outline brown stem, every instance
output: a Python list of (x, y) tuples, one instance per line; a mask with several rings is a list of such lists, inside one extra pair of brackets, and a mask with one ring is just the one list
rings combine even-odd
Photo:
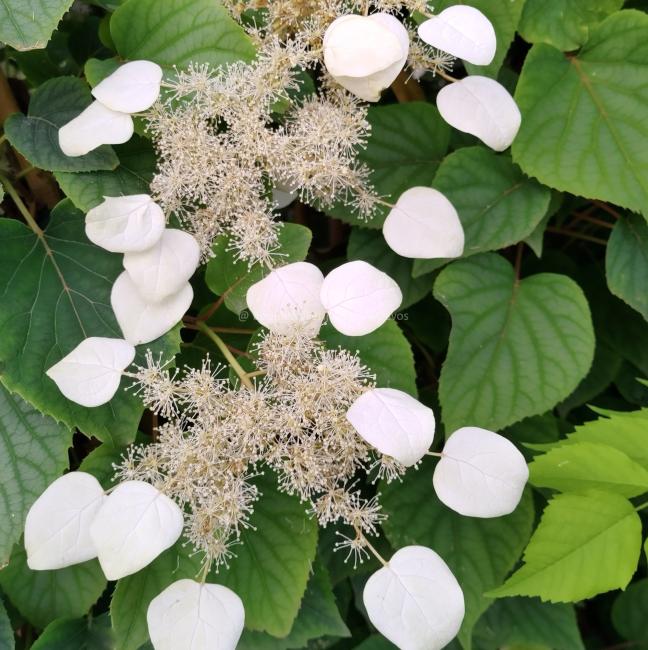
[(546, 231), (558, 234), (569, 236), (573, 238), (596, 243), (606, 246), (607, 245), (607, 241), (603, 239), (591, 236), (575, 231), (560, 228), (556, 227), (547, 227)]
[(425, 95), (417, 80), (412, 77), (408, 77), (404, 71), (401, 71), (390, 87), (396, 96), (399, 103), (406, 103), (414, 101), (425, 101)]

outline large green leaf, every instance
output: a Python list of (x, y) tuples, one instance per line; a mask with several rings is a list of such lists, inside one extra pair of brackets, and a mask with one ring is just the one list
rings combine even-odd
[(96, 618), (60, 618), (49, 624), (31, 648), (31, 650), (115, 650), (113, 633), (110, 627), (109, 617), (105, 614)]
[(434, 494), (432, 483), (432, 461), (426, 461), (418, 471), (407, 473), (402, 481), (381, 486), (383, 508), (388, 517), (384, 525), (388, 539), (395, 548), (413, 544), (420, 544), (434, 549), (448, 564), (462, 587), (466, 604), (466, 613), (459, 637), (465, 648), (469, 648), (472, 628), (492, 601), (482, 595), (485, 591), (501, 584), (518, 559), (531, 533), (534, 515), (532, 500), (530, 494), (526, 494), (517, 509), (509, 516), (491, 519), (470, 518), (459, 515), (440, 503)]
[(228, 569), (221, 568), (215, 580), (229, 587), (239, 595), (244, 604), (246, 616), (246, 627), (251, 630), (264, 631), (274, 636), (283, 637), (289, 633), (297, 616), (305, 592), (315, 555), (317, 543), (317, 523), (306, 514), (306, 508), (297, 498), (278, 491), (274, 474), (266, 469), (257, 481), (261, 496), (255, 506), (251, 521), (252, 527), (241, 532), (242, 545), (236, 548), (237, 557), (232, 560)]
[(119, 580), (111, 601), (110, 614), (115, 634), (117, 650), (136, 650), (149, 639), (146, 615), (150, 602), (169, 585), (180, 579), (195, 579), (200, 571), (200, 556), (190, 557), (190, 549), (182, 547), (182, 540), (172, 547), (159, 556), (148, 566), (136, 573)]
[(14, 650), (15, 645), (14, 640), (14, 636), (11, 623), (3, 603), (2, 598), (0, 598), (0, 646), (5, 650)]
[(24, 520), (30, 507), (51, 482), (60, 476), (68, 464), (67, 450), (72, 440), (72, 431), (54, 420), (42, 414), (16, 395), (12, 394), (0, 384), (0, 566), (4, 565), (9, 559), (13, 545), (18, 541), (23, 531)]
[(591, 28), (610, 14), (621, 8), (624, 0), (526, 0), (519, 26), (520, 33), (525, 40), (531, 43), (545, 43), (564, 51), (574, 50), (586, 42)]
[(82, 80), (72, 77), (57, 77), (46, 82), (34, 91), (30, 101), (28, 115), (17, 113), (9, 116), (4, 125), (6, 137), (14, 148), (35, 166), (43, 170), (77, 172), (82, 171), (111, 170), (118, 166), (118, 159), (111, 147), (103, 145), (83, 156), (71, 157), (64, 154), (58, 145), (58, 129), (75, 117), (92, 102), (92, 98), (89, 89)]
[(330, 324), (326, 324), (320, 331), (320, 338), (324, 340), (329, 348), (341, 347), (353, 353), (357, 352), (362, 361), (376, 376), (376, 384), (381, 387), (388, 387), (404, 391), (414, 396), (417, 396), (416, 375), (412, 350), (402, 331), (394, 320), (388, 320), (376, 330), (366, 336), (352, 337), (344, 335), (333, 328)]
[(648, 58), (648, 14), (628, 9), (612, 15), (591, 31), (590, 39), (576, 56), (568, 56), (548, 45), (540, 44), (533, 47), (525, 62), (515, 96), (522, 113), (522, 125), (512, 149), (514, 159), (526, 173), (555, 188), (591, 198), (606, 200), (648, 215), (648, 148), (642, 145), (648, 137), (648, 123), (645, 119), (645, 107), (648, 103), (648, 86), (645, 82), (645, 69)]
[[(49, 225), (43, 235), (38, 235), (16, 220), (0, 219), (0, 234), (3, 244), (3, 254), (0, 258), (0, 324), (3, 334), (0, 338), (0, 372), (4, 384), (39, 409), (70, 426), (76, 426), (85, 433), (115, 444), (124, 444), (133, 441), (143, 408), (140, 400), (129, 391), (119, 390), (109, 404), (91, 409), (82, 407), (64, 398), (53, 381), (44, 372), (88, 336), (122, 337), (110, 306), (110, 293), (113, 281), (122, 270), (121, 257), (90, 244), (85, 235), (84, 215), (74, 208), (69, 200), (64, 200), (52, 211)], [(136, 362), (142, 363), (146, 349), (161, 353), (167, 359), (178, 351), (180, 332), (176, 329), (152, 343), (139, 348)], [(128, 380), (123, 380), (122, 388), (128, 385)]]
[(536, 486), (552, 488), (564, 492), (569, 492), (595, 488), (629, 497), (637, 496), (648, 491), (648, 470), (632, 460), (624, 453), (609, 445), (589, 442), (579, 442), (550, 449), (547, 453), (537, 456), (529, 466), (531, 483)]
[(156, 161), (152, 146), (148, 140), (134, 135), (128, 143), (113, 147), (119, 158), (119, 164), (113, 171), (73, 172), (56, 172), (56, 179), (66, 196), (74, 203), (76, 207), (85, 212), (101, 203), (105, 196), (117, 196), (149, 193), (149, 185), (155, 171)]
[(492, 252), (452, 263), (440, 273), (434, 287), (434, 296), (446, 306), (453, 318), (448, 354), (441, 373), (439, 393), (444, 422), (449, 432), (463, 425), (477, 425), (496, 431), (526, 417), (546, 412), (571, 393), (588, 371), (594, 353), (594, 335), (588, 305), (580, 288), (566, 276), (544, 273), (517, 281), (511, 264)]
[(0, 585), (12, 603), (29, 622), (36, 627), (43, 628), (56, 619), (64, 617), (82, 617), (97, 600), (106, 586), (106, 580), (100, 568), (98, 561), (94, 560), (62, 569), (51, 571), (32, 571), (27, 567), (25, 548), (20, 544), (15, 546), (9, 565), (0, 571)]
[(190, 63), (206, 63), (216, 66), (241, 59), (250, 60), (254, 57), (254, 48), (251, 41), (240, 26), (232, 19), (226, 9), (215, 0), (126, 0), (113, 14), (110, 25), (111, 34), (119, 54), (125, 59), (146, 59), (167, 67), (185, 67)]
[[(463, 258), (477, 253), (500, 249), (520, 241), (532, 234), (547, 212), (551, 197), (550, 191), (535, 181), (526, 177), (507, 155), (498, 154), (481, 146), (462, 148), (446, 157), (437, 171), (433, 185), (447, 197), (457, 210), (465, 232), (465, 244)], [(415, 260), (413, 268), (415, 277), (439, 267), (440, 260)]]
[(606, 252), (606, 270), (607, 282), (611, 292), (621, 298), (648, 320), (648, 225), (645, 220), (635, 215), (628, 215), (617, 222), (608, 241)]
[(646, 613), (648, 609), (648, 577), (630, 584), (625, 591), (618, 595), (612, 608), (612, 621), (616, 629), (623, 638), (636, 644), (628, 646), (644, 650), (648, 645), (648, 627), (646, 623)]
[(598, 490), (591, 490), (580, 494), (572, 493), (559, 495), (550, 501), (543, 514), (541, 521), (524, 553), (524, 565), (509, 578), (504, 585), (488, 594), (495, 597), (510, 596), (537, 596), (553, 602), (579, 601), (609, 590), (626, 587), (636, 569), (641, 549), (641, 521), (632, 504), (626, 499), (618, 495)]
[(12, 46), (18, 50), (27, 50), (44, 48), (65, 12), (70, 8), (73, 0), (4, 0), (0, 5), (0, 41)]

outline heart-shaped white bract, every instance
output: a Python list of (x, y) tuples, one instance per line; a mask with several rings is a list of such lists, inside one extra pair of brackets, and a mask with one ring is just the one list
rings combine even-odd
[(159, 96), (163, 72), (160, 66), (150, 61), (139, 60), (129, 62), (122, 65), (114, 72), (100, 82), (92, 91), (92, 95), (103, 104), (112, 110), (127, 113), (136, 113), (150, 108)]
[(487, 65), (491, 63), (496, 53), (496, 35), (492, 24), (484, 14), (475, 8), (464, 5), (456, 5), (447, 8), (418, 26), (418, 35), (423, 41), (432, 46), (453, 56), (477, 65)]
[(84, 562), (97, 556), (97, 552), (89, 532), (90, 525), (105, 498), (105, 492), (95, 477), (84, 472), (76, 471), (64, 475), (53, 482), (32, 505), (26, 517), (24, 533), (24, 542), (27, 555), (27, 564), (33, 570), (53, 570)]
[(427, 259), (440, 258), (454, 258), (462, 255), (464, 247), (464, 230), (456, 210), (450, 202), (440, 191), (427, 187), (413, 187), (402, 194), (388, 215), (383, 225), (383, 235), (389, 247), (403, 257)]
[(298, 330), (315, 337), (320, 330), (325, 314), (325, 310), (320, 301), (320, 292), (324, 278), (320, 270), (312, 264), (305, 262), (296, 262), (276, 269), (263, 279), (250, 287), (247, 292), (247, 304), (256, 320), (271, 331), (281, 334), (290, 334)]
[(513, 98), (505, 88), (495, 80), (481, 76), (469, 76), (461, 80), (447, 85), (437, 94), (437, 106), (441, 115), (446, 122), (458, 130), (474, 135), (496, 151), (503, 151), (509, 147), (517, 135), (521, 122), (521, 114)]
[(338, 83), (363, 100), (374, 102), (379, 100), (381, 91), (391, 85), (404, 66), (409, 52), (409, 39), (407, 31), (395, 17), (385, 13), (379, 13), (368, 16), (348, 15), (338, 17), (326, 30), (323, 41), (324, 59), (327, 70)]
[(465, 516), (488, 518), (506, 515), (514, 511), (521, 498), (529, 473), (525, 458), (512, 443), (504, 437), (490, 431), (476, 427), (464, 427), (453, 433), (446, 442), (441, 458), (434, 471), (433, 482), (438, 498), (448, 507)]
[(155, 650), (234, 650), (243, 631), (245, 614), (241, 599), (231, 590), (223, 586), (214, 584), (201, 584), (189, 579), (182, 579), (173, 583), (151, 601), (147, 613), (147, 620), (150, 638)]
[(112, 110), (95, 100), (79, 115), (59, 129), (58, 134), (59, 145), (64, 154), (70, 157), (82, 156), (104, 144), (120, 144), (128, 141), (133, 134), (134, 128), (133, 120), (130, 115)]
[(132, 281), (136, 286), (140, 295), (148, 301), (158, 302), (178, 292), (188, 281), (196, 270), (200, 260), (200, 246), (192, 235), (183, 231), (174, 229), (165, 229), (159, 241), (149, 249), (139, 252), (131, 252), (124, 255), (123, 264)]
[(124, 369), (131, 364), (135, 356), (135, 349), (130, 343), (122, 339), (90, 337), (83, 341), (67, 355), (45, 372), (53, 380), (65, 397), (85, 407), (95, 407), (110, 401), (118, 389)]
[(120, 484), (105, 500), (95, 517), (90, 527), (90, 534), (97, 551), (97, 555), (103, 571), (108, 580), (116, 580), (136, 572), (148, 565), (162, 552), (173, 545), (180, 536), (183, 528), (183, 513), (175, 502), (151, 485), (141, 481), (127, 481)]
[(363, 600), (370, 620), (380, 633), (402, 650), (441, 650), (457, 635), (464, 617), (465, 609), (463, 593), (455, 577), (441, 557), (428, 548), (420, 546), (408, 546), (397, 551), (387, 565), (375, 572), (366, 583), (363, 594)]
[(332, 324), (338, 331), (349, 336), (360, 336), (368, 334), (383, 324), (400, 305), (402, 300), (402, 293), (397, 283), (385, 273), (364, 261), (353, 261), (344, 264), (331, 271), (325, 278), (321, 288), (320, 298)]
[(407, 467), (414, 465), (425, 455), (433, 441), (435, 428), (435, 418), (432, 410), (409, 395), (399, 390), (388, 388), (375, 388), (365, 392), (352, 404), (347, 413), (347, 419), (363, 439), (382, 453), (392, 457)]
[(86, 224), (85, 231), (88, 239), (97, 245), (111, 252), (125, 253), (145, 250), (156, 244), (162, 235), (165, 228), (165, 216), (159, 205), (153, 201), (148, 194), (114, 197), (105, 197), (103, 202), (89, 211), (86, 216)]
[(175, 324), (179, 322), (190, 306), (193, 298), (193, 291), (190, 283), (185, 283), (178, 292), (158, 302), (150, 302), (144, 299), (131, 279), (126, 270), (115, 280), (111, 293), (111, 305), (117, 320), (126, 340), (135, 345), (151, 342), (169, 331)]

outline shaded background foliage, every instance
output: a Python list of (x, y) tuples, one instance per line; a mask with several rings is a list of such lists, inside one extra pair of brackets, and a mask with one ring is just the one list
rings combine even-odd
[[(399, 483), (380, 486), (387, 515), (382, 547), (419, 543), (437, 550), (457, 576), (466, 594), (467, 616), (454, 648), (647, 648), (648, 579), (642, 545), (648, 474), (648, 365), (648, 5), (644, 0), (473, 0), (495, 25), (499, 48), (491, 66), (465, 71), (499, 78), (515, 95), (524, 119), (511, 151), (496, 155), (471, 137), (449, 129), (433, 106), (439, 80), (398, 81), (368, 113), (373, 131), (367, 148), (359, 152), (379, 193), (393, 197), (415, 185), (433, 185), (456, 205), (467, 237), (462, 260), (407, 260), (391, 252), (379, 231), (385, 212), (366, 224), (341, 205), (324, 214), (297, 203), (283, 210), (282, 250), (290, 262), (307, 258), (327, 270), (348, 259), (365, 259), (394, 277), (405, 295), (401, 311), (372, 335), (354, 340), (325, 327), (320, 335), (331, 345), (356, 350), (383, 384), (417, 395), (440, 415), (438, 439), (470, 423), (500, 431), (519, 444), (531, 462), (531, 486), (515, 513), (492, 521), (460, 517), (435, 500), (431, 483), (434, 461), (428, 460)], [(19, 542), (27, 510), (46, 485), (68, 468), (89, 470), (108, 487), (113, 465), (130, 441), (149, 442), (158, 423), (131, 394), (121, 392), (105, 407), (88, 411), (71, 405), (45, 379), (43, 371), (87, 335), (106, 336), (118, 331), (107, 300), (109, 288), (120, 269), (119, 258), (90, 245), (83, 232), (83, 214), (107, 195), (146, 192), (155, 167), (155, 154), (141, 127), (132, 142), (71, 159), (58, 150), (56, 130), (90, 102), (89, 90), (124, 59), (148, 58), (168, 69), (195, 61), (217, 65), (255, 55), (250, 41), (214, 0), (87, 0), (5, 0), (0, 8), (0, 117), (4, 126), (0, 166), (19, 194), (6, 185), (0, 235), (0, 648), (149, 649), (144, 613), (150, 599), (175, 579), (195, 576), (199, 561), (178, 543), (140, 573), (107, 585), (95, 561), (58, 571), (30, 572)], [(361, 592), (373, 561), (355, 571), (332, 551), (334, 530), (318, 531), (296, 499), (279, 493), (266, 475), (250, 532), (231, 567), (215, 578), (238, 592), (246, 605), (246, 627), (239, 648), (279, 650), (314, 648), (377, 650), (393, 646), (373, 632), (363, 610)], [(221, 239), (214, 259), (194, 279), (194, 316), (226, 294), (222, 308), (208, 320), (243, 358), (255, 327), (245, 307), (245, 289), (265, 272), (236, 263)], [(178, 356), (178, 364), (197, 364), (206, 351), (218, 360), (220, 353), (207, 338), (176, 329), (148, 347)], [(30, 229), (21, 222), (16, 199), (24, 201), (34, 221)], [(436, 11), (456, 3), (442, 0)]]

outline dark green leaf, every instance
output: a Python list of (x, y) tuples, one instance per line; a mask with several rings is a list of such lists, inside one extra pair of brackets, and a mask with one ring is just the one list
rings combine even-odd
[(96, 618), (60, 618), (49, 624), (31, 648), (31, 650), (115, 650), (114, 639), (108, 616), (105, 614)]
[(5, 650), (14, 650), (15, 645), (13, 632), (10, 620), (5, 609), (2, 599), (0, 597), (0, 646)]
[(648, 627), (646, 623), (646, 613), (648, 609), (648, 577), (631, 584), (624, 592), (617, 596), (612, 609), (612, 621), (616, 629), (623, 638), (636, 643), (633, 648), (645, 649), (648, 645)]
[(64, 14), (72, 4), (72, 0), (4, 0), (0, 5), (0, 41), (12, 46), (19, 50), (26, 50), (44, 48), (53, 32)]

